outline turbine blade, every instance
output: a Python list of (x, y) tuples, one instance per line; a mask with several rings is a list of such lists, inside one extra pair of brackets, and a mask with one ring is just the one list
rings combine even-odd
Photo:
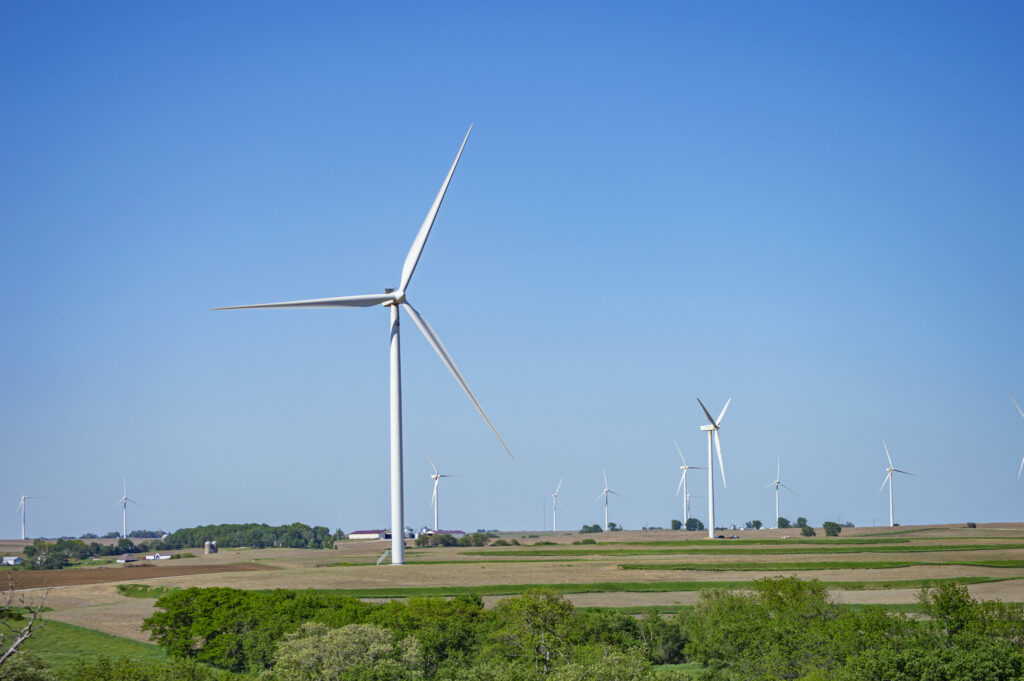
[(891, 473), (887, 473), (885, 477), (883, 478), (883, 482), (878, 492), (881, 493), (889, 479)]
[(893, 465), (889, 451), (886, 444), (884, 440), (883, 441), (883, 446), (885, 450), (886, 455), (889, 462), (890, 467), (893, 467)]
[(430, 209), (416, 236), (404, 263), (399, 287), (399, 291), (405, 291), (410, 281), (418, 262), (450, 182), (472, 129), (471, 125), (461, 145), (453, 163)]
[(129, 499), (125, 500), (139, 506), (143, 506), (141, 504), (131, 499)]
[(608, 488), (608, 484), (607, 479), (606, 470), (603, 469), (603, 473), (605, 489), (607, 490)]
[(766, 489), (776, 485), (776, 482), (772, 481), (774, 482), (771, 482), (763, 488), (765, 488)]
[(916, 474), (915, 474), (905, 471), (898, 469), (894, 469), (894, 472), (898, 472), (904, 474), (914, 476), (916, 477)]
[(715, 425), (715, 422), (713, 418), (701, 401), (698, 397), (697, 400), (708, 419), (708, 420), (711, 425)]
[(685, 467), (687, 464), (684, 456), (678, 444), (674, 439), (673, 442), (678, 453), (682, 460)]
[(677, 488), (676, 496), (678, 496), (682, 487), (683, 482), (685, 479), (685, 470), (679, 481)]
[(717, 421), (716, 420), (714, 425), (719, 426), (731, 402), (731, 398), (729, 398), (722, 411)]
[(472, 402), (500, 442), (510, 457), (514, 460), (514, 456), (477, 400), (449, 354), (437, 335), (422, 316), (407, 302), (407, 301), (402, 304), (416, 324)]
[(726, 479), (724, 472), (724, 465), (723, 461), (719, 435), (717, 428), (714, 432), (714, 438), (719, 462), (720, 466), (720, 471), (723, 482), (723, 487), (727, 487)]
[(556, 498), (561, 488), (564, 478), (561, 478), (556, 488), (555, 494)]
[(598, 495), (599, 496), (595, 499), (595, 503), (601, 500), (602, 497), (605, 496), (606, 492), (602, 492), (602, 493)]
[(796, 495), (798, 495), (794, 490), (783, 483), (780, 483), (780, 485), (791, 492)]
[(614, 491), (610, 490), (608, 490), (609, 493), (614, 495), (619, 496), (622, 498), (626, 498), (622, 495)]
[(1021, 477), (1021, 473), (1024, 472), (1024, 458), (1022, 458), (1021, 466), (1019, 470), (1018, 477), (1019, 480)]
[(439, 474), (435, 464), (432, 459), (428, 452), (428, 460), (430, 463), (435, 474), (435, 475)]
[(1009, 392), (1007, 389), (1007, 393), (1014, 405), (1016, 407), (1022, 418), (1024, 418), (1024, 411)]
[(315, 299), (260, 304), (212, 308), (216, 310), (252, 309), (263, 308), (318, 308), (341, 307), (368, 307), (394, 300), (394, 296), (390, 294), (370, 294), (364, 295)]

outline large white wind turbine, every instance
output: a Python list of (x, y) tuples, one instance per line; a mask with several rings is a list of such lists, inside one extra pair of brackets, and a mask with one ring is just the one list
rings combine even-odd
[[(1016, 407), (1022, 418), (1024, 418), (1024, 411), (1009, 392), (1008, 390), (1007, 393), (1014, 405)], [(1018, 478), (1019, 480), (1023, 471), (1024, 473), (1024, 458), (1022, 458), (1021, 465), (1018, 474)]]
[(468, 131), (453, 163), (406, 257), (397, 289), (386, 288), (385, 293), (231, 307), (218, 309), (338, 307), (344, 308), (381, 306), (390, 308), (390, 431), (392, 564), (404, 564), (404, 518), (400, 343), (399, 324), (399, 307), (404, 308), (452, 374), (511, 457), (511, 452), (475, 397), (436, 333), (406, 299), (406, 291), (423, 250), (439, 209), (469, 136)]
[(709, 509), (708, 538), (714, 538), (715, 525), (714, 518), (714, 492), (712, 446), (712, 436), (717, 451), (721, 474), (723, 481), (723, 487), (727, 487), (724, 471), (720, 441), (718, 430), (732, 398), (728, 399), (717, 420), (713, 419), (707, 409), (698, 398), (698, 402), (710, 422), (706, 425), (701, 425), (700, 430), (708, 432), (708, 493)]
[(795, 491), (788, 487), (788, 486), (781, 482), (781, 476), (780, 469), (781, 471), (780, 457), (777, 461), (777, 475), (775, 480), (764, 487), (767, 488), (775, 486), (775, 506), (776, 528), (778, 527), (778, 518), (780, 517), (779, 506), (779, 490), (780, 486), (795, 494)]
[(438, 517), (438, 509), (439, 507), (438, 492), (439, 479), (447, 477), (453, 477), (452, 475), (444, 474), (440, 474), (434, 462), (428, 455), (428, 458), (434, 471), (434, 473), (430, 476), (434, 482), (432, 499), (431, 503), (434, 508), (434, 528), (435, 532), (439, 530)]
[(564, 479), (560, 479), (555, 491), (552, 495), (553, 501), (553, 532), (557, 531), (557, 506), (559, 502), (558, 500), (558, 496), (562, 483)]
[(26, 540), (26, 506), (27, 508), (26, 500), (40, 498), (38, 497), (21, 495), (19, 504), (17, 509), (21, 515), (21, 539)]
[(884, 489), (888, 481), (889, 487), (890, 527), (894, 526), (893, 503), (893, 473), (898, 473), (915, 476), (915, 474), (895, 468), (886, 444), (883, 439), (883, 445), (889, 464), (886, 475), (880, 488), (879, 493)]
[(126, 513), (127, 503), (130, 502), (134, 504), (139, 505), (136, 501), (127, 497), (126, 486), (126, 481), (123, 477), (123, 496), (115, 503), (123, 506), (123, 524), (122, 537), (127, 539), (126, 526)]
[(703, 470), (703, 467), (692, 466), (688, 465), (677, 442), (672, 440), (683, 463), (680, 467), (682, 473), (677, 489), (677, 497), (682, 489), (684, 502), (683, 511), (683, 517), (682, 522), (684, 526), (689, 518), (689, 502), (690, 496), (687, 492), (687, 472), (692, 469)]
[(595, 501), (600, 501), (602, 497), (604, 497), (605, 515), (605, 520), (604, 531), (608, 532), (608, 498), (609, 494), (614, 494), (621, 497), (622, 495), (610, 489), (608, 485), (606, 471), (603, 471), (605, 485), (601, 495), (600, 493)]

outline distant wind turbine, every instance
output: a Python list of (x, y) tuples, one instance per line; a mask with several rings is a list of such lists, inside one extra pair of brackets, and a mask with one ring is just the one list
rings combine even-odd
[(724, 465), (718, 431), (727, 409), (732, 399), (728, 399), (717, 420), (713, 419), (705, 406), (698, 398), (698, 402), (710, 423), (700, 426), (700, 430), (708, 432), (708, 493), (709, 511), (708, 538), (714, 538), (715, 525), (714, 518), (714, 492), (712, 446), (712, 436), (717, 451), (723, 483), (723, 487), (727, 487), (724, 472)]
[(123, 508), (123, 524), (122, 537), (127, 539), (126, 524), (126, 510), (128, 502), (142, 506), (134, 500), (127, 497), (126, 484), (126, 479), (123, 478), (123, 497), (114, 503), (121, 504)]
[(557, 530), (557, 506), (560, 502), (558, 500), (559, 491), (564, 479), (560, 479), (555, 491), (552, 495), (553, 501), (553, 532)]
[(452, 165), (417, 234), (405, 260), (397, 290), (386, 288), (384, 293), (231, 307), (218, 309), (273, 308), (366, 307), (380, 305), (390, 309), (390, 428), (392, 565), (404, 564), (404, 514), (400, 344), (399, 321), (399, 307), (404, 308), (479, 412), (509, 455), (514, 459), (509, 449), (477, 400), (440, 339), (424, 318), (407, 301), (406, 292), (446, 192), (471, 131), (471, 125)]
[(608, 485), (606, 471), (603, 471), (605, 485), (601, 494), (599, 494), (595, 502), (600, 501), (602, 497), (604, 497), (605, 515), (605, 521), (604, 530), (606, 533), (609, 529), (608, 516), (608, 497), (610, 493), (622, 497), (622, 495), (610, 489)]
[(21, 517), (21, 539), (26, 540), (26, 506), (27, 508), (26, 500), (40, 498), (40, 497), (21, 495), (17, 511), (20, 511)]
[(889, 503), (890, 527), (894, 526), (893, 501), (893, 473), (899, 473), (914, 476), (915, 474), (895, 468), (886, 444), (883, 439), (883, 445), (889, 464), (886, 475), (880, 488), (879, 493), (884, 489), (887, 481), (889, 485)]
[(683, 511), (683, 525), (685, 526), (686, 522), (689, 518), (689, 500), (690, 496), (687, 492), (687, 472), (692, 469), (703, 470), (703, 467), (692, 466), (688, 465), (684, 456), (677, 442), (672, 440), (683, 463), (680, 467), (682, 473), (677, 489), (676, 495), (678, 496), (681, 488), (683, 495), (684, 502)]
[[(1007, 393), (1014, 405), (1016, 407), (1022, 418), (1024, 418), (1024, 411), (1009, 392), (1007, 389)], [(1023, 471), (1024, 473), (1024, 458), (1022, 458), (1021, 465), (1018, 474), (1018, 479), (1020, 479)]]
[(432, 501), (431, 502), (434, 508), (434, 528), (435, 532), (439, 530), (438, 517), (438, 510), (439, 506), (438, 493), (439, 479), (449, 477), (455, 477), (452, 475), (444, 474), (440, 474), (435, 464), (428, 454), (428, 458), (434, 471), (434, 473), (430, 476), (434, 481)]
[(775, 506), (776, 528), (778, 527), (778, 518), (780, 517), (779, 504), (779, 490), (780, 486), (795, 494), (795, 491), (788, 487), (788, 486), (781, 482), (780, 468), (781, 469), (780, 459), (777, 459), (777, 475), (775, 480), (767, 485), (766, 488), (772, 487), (774, 484), (775, 490)]

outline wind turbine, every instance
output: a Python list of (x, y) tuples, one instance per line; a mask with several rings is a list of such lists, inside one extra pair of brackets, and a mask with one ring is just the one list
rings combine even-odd
[(559, 482), (554, 493), (551, 495), (553, 499), (553, 532), (557, 531), (557, 514), (558, 496), (561, 486), (563, 482), (564, 478), (559, 480)]
[(608, 495), (613, 494), (622, 497), (622, 495), (610, 489), (608, 486), (606, 471), (603, 470), (605, 486), (601, 494), (599, 494), (595, 502), (599, 501), (604, 496), (605, 516), (605, 522), (604, 531), (608, 532)]
[(16, 510), (21, 512), (21, 539), (26, 540), (26, 506), (27, 508), (26, 500), (40, 498), (38, 497), (21, 495), (19, 504)]
[(712, 436), (717, 451), (721, 474), (723, 481), (723, 487), (727, 487), (724, 471), (724, 467), (718, 431), (727, 409), (732, 399), (728, 399), (717, 420), (713, 419), (707, 409), (699, 399), (697, 399), (710, 424), (700, 426), (700, 430), (708, 432), (708, 464), (709, 475), (708, 480), (709, 522), (708, 526), (709, 538), (714, 538), (715, 525), (714, 520), (714, 493), (712, 447)]
[[(1024, 411), (1009, 392), (1008, 390), (1007, 393), (1014, 405), (1016, 407), (1022, 418), (1024, 418)], [(1018, 473), (1018, 479), (1020, 479), (1023, 471), (1024, 473), (1024, 458), (1022, 458), (1021, 466)]]
[(687, 492), (687, 484), (686, 480), (688, 470), (693, 469), (703, 470), (703, 467), (692, 466), (688, 465), (676, 441), (672, 440), (683, 463), (680, 467), (682, 472), (676, 495), (678, 496), (682, 488), (684, 498), (683, 517), (682, 521), (684, 526), (689, 518), (689, 500), (690, 496)]
[(893, 473), (899, 473), (913, 476), (914, 474), (895, 468), (892, 462), (891, 457), (884, 439), (883, 445), (890, 466), (886, 469), (887, 473), (879, 490), (879, 494), (888, 482), (889, 486), (890, 525), (890, 527), (894, 527), (893, 504)]
[(392, 565), (404, 564), (404, 514), (400, 344), (399, 321), (399, 307), (404, 308), (477, 409), (513, 460), (511, 452), (475, 397), (440, 339), (424, 318), (406, 300), (406, 291), (421, 255), (439, 209), (471, 131), (471, 125), (452, 165), (417, 234), (405, 260), (397, 289), (386, 288), (383, 294), (374, 294), (239, 306), (218, 309), (339, 307), (345, 308), (381, 306), (390, 308), (390, 430)]
[(780, 459), (777, 459), (777, 475), (775, 480), (767, 485), (766, 488), (775, 486), (775, 506), (776, 528), (778, 528), (779, 508), (779, 486), (783, 487), (795, 494), (797, 493), (789, 487), (780, 481)]
[(440, 474), (435, 464), (428, 454), (428, 458), (435, 473), (430, 476), (434, 482), (433, 494), (431, 503), (434, 508), (434, 528), (435, 532), (439, 530), (438, 517), (438, 509), (439, 505), (438, 498), (438, 491), (439, 479), (447, 477), (455, 477), (447, 474)]
[(126, 526), (126, 513), (127, 503), (130, 502), (134, 504), (139, 505), (136, 501), (127, 497), (126, 486), (126, 481), (123, 477), (123, 497), (115, 502), (117, 504), (121, 504), (123, 508), (123, 524), (122, 537), (127, 539)]

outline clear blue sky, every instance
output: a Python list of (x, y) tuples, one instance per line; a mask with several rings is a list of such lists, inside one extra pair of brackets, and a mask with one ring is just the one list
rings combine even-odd
[[(0, 537), (18, 535), (18, 494), (43, 496), (29, 507), (30, 536), (119, 529), (122, 475), (141, 506), (130, 509), (130, 527), (167, 529), (216, 522), (303, 522), (350, 530), (388, 522), (387, 314), (383, 309), (211, 312), (217, 306), (377, 292), (396, 283), (407, 250), (470, 122), (476, 125), (408, 295), (434, 326), (515, 454), (513, 464), (412, 324), (403, 336), (407, 522), (419, 527), (431, 518), (428, 447), (442, 468), (461, 477), (443, 481), (441, 521), (446, 528), (550, 528), (550, 494), (563, 476), (561, 527), (600, 521), (601, 468), (625, 499), (613, 498), (611, 519), (632, 529), (681, 516), (675, 438), (696, 464), (707, 458), (697, 395), (715, 412), (734, 398), (722, 430), (728, 489), (717, 488), (719, 521), (772, 520), (775, 461), (798, 496), (784, 496), (782, 515), (869, 523), (886, 519), (884, 437), (899, 466), (920, 476), (896, 481), (897, 522), (1020, 521), (1024, 424), (1004, 390), (1024, 400), (1024, 205), (1021, 5), (1009, 2), (801, 3), (464, 3), (4, 3), (0, 9)], [(706, 519), (706, 499), (695, 499), (695, 516)]]

